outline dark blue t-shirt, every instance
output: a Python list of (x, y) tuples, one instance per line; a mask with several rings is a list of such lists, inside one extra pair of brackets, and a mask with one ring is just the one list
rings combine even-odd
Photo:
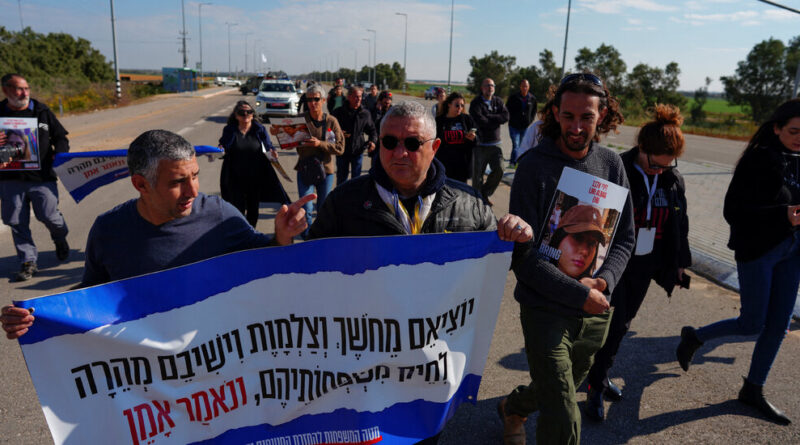
[(188, 264), (224, 254), (247, 249), (264, 247), (270, 244), (272, 238), (254, 230), (237, 209), (217, 196), (208, 196), (200, 193), (194, 201), (191, 214), (156, 226), (142, 218), (136, 207), (137, 199), (130, 200), (99, 216), (90, 231), (87, 242), (85, 266), (82, 287), (96, 285)]

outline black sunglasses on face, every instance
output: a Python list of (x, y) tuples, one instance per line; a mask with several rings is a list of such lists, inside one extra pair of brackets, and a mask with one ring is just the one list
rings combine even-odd
[[(422, 141), (416, 138), (409, 137), (402, 140), (403, 146), (407, 151), (414, 152), (418, 150), (421, 146), (427, 142), (434, 140), (435, 138), (430, 139)], [(392, 150), (397, 147), (400, 141), (397, 137), (393, 136), (383, 136), (381, 139), (382, 146), (388, 150)]]
[(590, 82), (596, 86), (603, 87), (603, 84), (600, 78), (595, 75), (591, 73), (576, 73), (565, 76), (560, 82), (560, 86), (581, 80), (585, 80)]
[(677, 158), (673, 158), (673, 160), (671, 164), (667, 166), (660, 165), (653, 162), (651, 157), (650, 154), (647, 154), (648, 164), (650, 169), (657, 170), (661, 169), (659, 170), (669, 171), (677, 167)]
[(250, 109), (241, 109), (237, 110), (236, 114), (243, 117), (245, 116), (254, 114), (254, 110)]
[(320, 97), (307, 97), (306, 100), (308, 102), (319, 102), (323, 99)]

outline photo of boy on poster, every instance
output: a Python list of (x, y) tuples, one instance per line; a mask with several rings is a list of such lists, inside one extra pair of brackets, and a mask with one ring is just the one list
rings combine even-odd
[(614, 233), (628, 190), (615, 184), (569, 168), (564, 168), (556, 193), (550, 206), (549, 216), (542, 228), (542, 235), (539, 241), (539, 252), (567, 275), (578, 280), (585, 277), (592, 277), (601, 267), (610, 246)]

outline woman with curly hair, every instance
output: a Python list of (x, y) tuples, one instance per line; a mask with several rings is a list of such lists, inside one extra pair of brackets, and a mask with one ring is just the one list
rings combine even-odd
[(476, 126), (471, 116), (465, 112), (465, 99), (459, 92), (452, 92), (444, 101), (442, 107), (444, 114), (439, 114), (436, 118), (437, 138), (443, 141), (436, 153), (435, 157), (440, 160), (445, 167), (445, 173), (449, 178), (464, 182), (471, 177), (472, 151), (476, 141)]

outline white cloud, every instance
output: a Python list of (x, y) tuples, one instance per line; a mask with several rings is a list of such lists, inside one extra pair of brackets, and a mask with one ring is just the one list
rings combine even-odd
[(632, 9), (653, 12), (658, 12), (675, 11), (677, 8), (673, 6), (669, 6), (650, 0), (580, 0), (580, 5), (588, 9), (598, 13), (615, 14)]
[(704, 22), (729, 22), (733, 21), (738, 22), (755, 19), (759, 17), (759, 13), (755, 11), (737, 11), (739, 12), (726, 13), (704, 14), (698, 14), (692, 13), (683, 15), (688, 21)]

